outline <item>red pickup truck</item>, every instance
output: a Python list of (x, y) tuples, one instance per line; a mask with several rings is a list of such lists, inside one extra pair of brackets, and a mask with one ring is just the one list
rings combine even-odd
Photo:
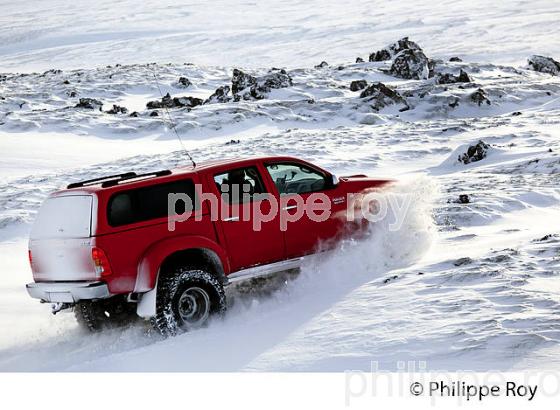
[[(297, 268), (305, 256), (329, 247), (349, 229), (363, 224), (345, 219), (349, 205), (349, 195), (385, 186), (390, 181), (370, 179), (362, 175), (337, 179), (334, 175), (310, 163), (292, 157), (263, 157), (237, 160), (213, 161), (174, 170), (167, 170), (146, 174), (128, 173), (69, 184), (66, 189), (52, 193), (42, 205), (31, 232), (29, 243), (29, 256), (34, 282), (26, 285), (30, 296), (53, 304), (53, 312), (72, 307), (78, 320), (87, 330), (96, 331), (121, 323), (134, 314), (149, 319), (164, 336), (202, 326), (212, 314), (223, 312), (226, 307), (224, 287), (233, 282)], [(320, 203), (328, 212), (306, 212)]]

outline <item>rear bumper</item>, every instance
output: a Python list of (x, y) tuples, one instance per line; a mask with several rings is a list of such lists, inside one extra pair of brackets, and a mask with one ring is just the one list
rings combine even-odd
[(30, 296), (34, 298), (49, 302), (73, 303), (81, 300), (102, 299), (112, 296), (106, 284), (102, 282), (41, 282), (39, 283), (30, 283), (26, 285), (27, 290)]

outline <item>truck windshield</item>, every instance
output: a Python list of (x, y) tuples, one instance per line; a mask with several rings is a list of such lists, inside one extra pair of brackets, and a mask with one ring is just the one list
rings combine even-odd
[(43, 204), (39, 211), (32, 229), (31, 234), (31, 239), (52, 238), (82, 238), (91, 236), (92, 200), (92, 196), (88, 195), (72, 195), (48, 198)]

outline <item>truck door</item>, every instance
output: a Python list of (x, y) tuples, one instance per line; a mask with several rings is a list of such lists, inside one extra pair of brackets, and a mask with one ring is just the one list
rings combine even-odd
[[(232, 168), (213, 175), (211, 183), (215, 185), (215, 191), (218, 195), (219, 201), (219, 221), (225, 240), (230, 260), (232, 272), (252, 266), (270, 263), (284, 259), (285, 253), (283, 238), (279, 226), (279, 219), (278, 212), (271, 213), (270, 193), (266, 192), (266, 188), (257, 165), (238, 168)], [(261, 215), (273, 215), (266, 221), (256, 221), (255, 210), (259, 210)]]
[[(264, 164), (280, 196), (280, 219), (283, 212), (287, 213), (297, 219), (287, 223), (283, 232), (284, 236), (287, 257), (291, 258), (313, 253), (319, 250), (332, 248), (341, 235), (345, 225), (346, 197), (339, 187), (333, 185), (331, 175), (301, 162), (274, 162)], [(321, 197), (329, 209), (328, 214), (321, 220), (314, 216), (309, 207), (313, 193), (317, 199)]]

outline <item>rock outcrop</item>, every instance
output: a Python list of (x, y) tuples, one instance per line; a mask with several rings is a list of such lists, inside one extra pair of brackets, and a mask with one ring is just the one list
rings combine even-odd
[(351, 82), (350, 86), (350, 90), (355, 92), (366, 88), (367, 86), (367, 81), (365, 80), (355, 80)]
[(433, 68), (432, 64), (430, 61), (420, 49), (405, 49), (395, 56), (389, 72), (394, 76), (406, 79), (414, 79), (418, 80), (423, 79), (427, 79), (431, 76)]
[(230, 101), (234, 98), (230, 95), (231, 88), (227, 85), (219, 87), (210, 97), (208, 97), (204, 102), (204, 104), (223, 103), (225, 103)]
[(177, 107), (182, 107), (193, 108), (195, 107), (203, 104), (203, 100), (199, 98), (187, 96), (183, 96), (185, 97), (177, 97), (173, 98), (173, 102), (176, 108)]
[(382, 83), (378, 82), (370, 85), (362, 91), (359, 97), (361, 99), (368, 102), (371, 107), (376, 111), (379, 111), (388, 106), (396, 104), (402, 105), (401, 111), (408, 109), (408, 105), (403, 97), (396, 91)]
[(193, 84), (192, 83), (187, 77), (180, 77), (178, 81), (178, 85), (185, 88), (186, 88)]
[(557, 61), (549, 57), (542, 56), (536, 55), (532, 55), (528, 60), (528, 65), (532, 70), (557, 76), (560, 75), (560, 62)]
[(423, 51), (418, 44), (414, 42), (409, 40), (408, 37), (404, 37), (396, 42), (374, 53), (370, 54), (369, 59), (370, 62), (383, 61), (390, 60), (398, 54), (404, 50), (414, 50)]
[(233, 72), (231, 92), (233, 92), (235, 101), (244, 100), (257, 100), (266, 98), (268, 93), (273, 89), (278, 89), (292, 86), (292, 80), (285, 70), (276, 71), (258, 78), (245, 73), (235, 68)]
[(126, 114), (128, 113), (128, 109), (125, 107), (124, 107), (117, 105), (113, 105), (113, 107), (109, 110), (106, 112), (109, 114), (114, 114), (112, 115), (121, 114)]
[(171, 97), (168, 92), (161, 100), (149, 101), (146, 105), (148, 109), (173, 108), (192, 108), (202, 104), (203, 100), (199, 98), (187, 96), (183, 97)]
[(477, 144), (468, 147), (467, 152), (463, 154), (459, 155), (458, 160), (464, 164), (468, 164), (470, 163), (479, 161), (486, 158), (490, 145), (481, 140), (479, 140)]
[(470, 96), (471, 101), (475, 103), (479, 106), (483, 104), (491, 105), (491, 102), (483, 88), (479, 88), (473, 93)]
[(460, 70), (459, 76), (454, 75), (450, 73), (437, 73), (435, 79), (437, 84), (443, 84), (464, 83), (468, 83), (472, 81), (468, 74), (464, 70)]
[(253, 76), (249, 75), (238, 69), (234, 69), (232, 79), (232, 93), (236, 94), (245, 89), (255, 86), (257, 83), (257, 78)]
[(103, 105), (104, 104), (100, 101), (96, 99), (92, 98), (79, 98), (79, 103), (75, 106), (76, 108), (91, 109), (101, 110)]

